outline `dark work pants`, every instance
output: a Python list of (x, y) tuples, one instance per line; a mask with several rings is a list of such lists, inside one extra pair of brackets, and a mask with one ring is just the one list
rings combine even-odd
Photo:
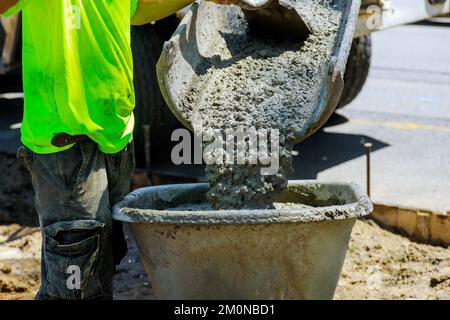
[(36, 205), (42, 230), (43, 241), (42, 245), (41, 286), (36, 299), (112, 299), (112, 283), (115, 267), (126, 253), (126, 246), (121, 223), (112, 221), (111, 210), (112, 206), (122, 199), (129, 191), (131, 175), (135, 166), (134, 152), (132, 141), (119, 153), (110, 155), (102, 153), (94, 141), (88, 140), (78, 143), (70, 149), (62, 152), (45, 155), (34, 153), (24, 147), (20, 147), (17, 154), (31, 174), (35, 195)]

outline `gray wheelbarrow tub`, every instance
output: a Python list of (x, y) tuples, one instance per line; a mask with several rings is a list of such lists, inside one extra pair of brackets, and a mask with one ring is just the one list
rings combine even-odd
[(357, 218), (370, 214), (373, 208), (370, 200), (356, 184), (330, 183), (320, 183), (312, 181), (291, 181), (287, 190), (277, 198), (277, 202), (298, 203), (312, 206), (312, 208), (269, 210), (177, 211), (166, 210), (183, 204), (204, 203), (209, 185), (203, 184), (168, 185), (136, 190), (113, 208), (113, 218), (130, 223), (146, 270), (159, 299), (332, 299), (335, 291), (345, 257), (352, 229)]

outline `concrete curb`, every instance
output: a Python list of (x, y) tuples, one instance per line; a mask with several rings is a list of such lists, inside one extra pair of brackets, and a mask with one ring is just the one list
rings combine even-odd
[(427, 210), (414, 209), (397, 207), (380, 204), (374, 204), (374, 210), (372, 217), (377, 221), (383, 225), (390, 227), (416, 241), (431, 244), (448, 246), (450, 243), (450, 212), (434, 212)]

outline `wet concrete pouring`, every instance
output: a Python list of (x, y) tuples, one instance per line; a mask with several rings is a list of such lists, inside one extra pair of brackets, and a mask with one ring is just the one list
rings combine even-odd
[[(179, 111), (185, 119), (189, 119), (195, 131), (202, 134), (210, 130), (237, 132), (241, 130), (247, 134), (250, 128), (256, 131), (265, 130), (277, 130), (279, 134), (279, 169), (276, 174), (262, 175), (261, 168), (265, 166), (257, 158), (257, 163), (253, 164), (249, 161), (250, 155), (245, 158), (246, 164), (235, 164), (238, 157), (239, 141), (232, 140), (234, 154), (218, 155), (227, 157), (223, 164), (214, 163), (206, 165), (206, 176), (211, 186), (208, 196), (209, 201), (214, 209), (272, 208), (273, 195), (287, 189), (287, 175), (292, 173), (292, 150), (296, 141), (302, 137), (309, 118), (316, 106), (334, 44), (341, 16), (333, 0), (313, 0), (311, 4), (314, 8), (315, 29), (312, 33), (304, 35), (304, 39), (290, 38), (281, 32), (270, 35), (255, 29), (241, 10), (230, 10), (227, 15), (229, 20), (235, 22), (226, 26), (228, 30), (222, 30), (227, 43), (226, 51), (216, 53), (215, 59), (207, 59), (197, 69), (198, 78), (193, 81), (189, 92), (179, 106)], [(300, 5), (294, 1), (289, 1), (293, 7)], [(231, 59), (226, 58), (231, 53)]]

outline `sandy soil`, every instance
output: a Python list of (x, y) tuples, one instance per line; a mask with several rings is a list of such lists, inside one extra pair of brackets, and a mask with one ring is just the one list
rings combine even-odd
[[(336, 294), (336, 299), (450, 299), (450, 248), (444, 248), (415, 243), (404, 237), (392, 233), (381, 228), (371, 220), (357, 221), (353, 232), (347, 257)], [(39, 286), (40, 252), (41, 238), (33, 205), (31, 188), (26, 174), (20, 166), (16, 165), (13, 157), (0, 156), (0, 224), (0, 245), (0, 299), (32, 299)], [(154, 294), (139, 258), (137, 247), (127, 227), (126, 235), (129, 246), (129, 252), (118, 268), (114, 284), (116, 299), (154, 299)]]
[(23, 227), (16, 224), (0, 226), (0, 300), (7, 299), (32, 299), (40, 283), (40, 251), (41, 239), (40, 232), (38, 228)]
[[(40, 285), (40, 258), (41, 234), (39, 228), (35, 227), (23, 227), (17, 224), (0, 226), (0, 300), (33, 299)], [(137, 247), (128, 228), (126, 228), (126, 237), (129, 244), (129, 250), (126, 256), (118, 267), (114, 282), (114, 293), (115, 299), (154, 299), (153, 292), (142, 264), (141, 264)]]
[[(403, 237), (391, 233), (382, 229), (372, 221), (358, 221), (354, 229), (350, 247), (336, 294), (336, 299), (450, 299), (450, 249), (414, 243)], [(39, 265), (40, 243), (41, 237), (38, 228), (21, 227), (15, 223), (14, 225), (0, 226), (0, 299), (32, 299), (39, 285)], [(137, 248), (131, 234), (127, 231), (127, 239), (129, 243), (129, 253), (118, 268), (118, 272), (115, 279), (115, 299), (154, 299), (154, 294), (139, 258)]]
[(445, 248), (415, 243), (404, 237), (392, 233), (381, 228), (372, 220), (358, 221), (353, 231), (349, 249), (335, 298), (342, 299), (450, 299), (450, 248)]
[(33, 194), (30, 177), (19, 161), (13, 156), (0, 155), (0, 270), (0, 299), (31, 299), (39, 285), (40, 247), (41, 237), (39, 232), (37, 216), (35, 212)]

